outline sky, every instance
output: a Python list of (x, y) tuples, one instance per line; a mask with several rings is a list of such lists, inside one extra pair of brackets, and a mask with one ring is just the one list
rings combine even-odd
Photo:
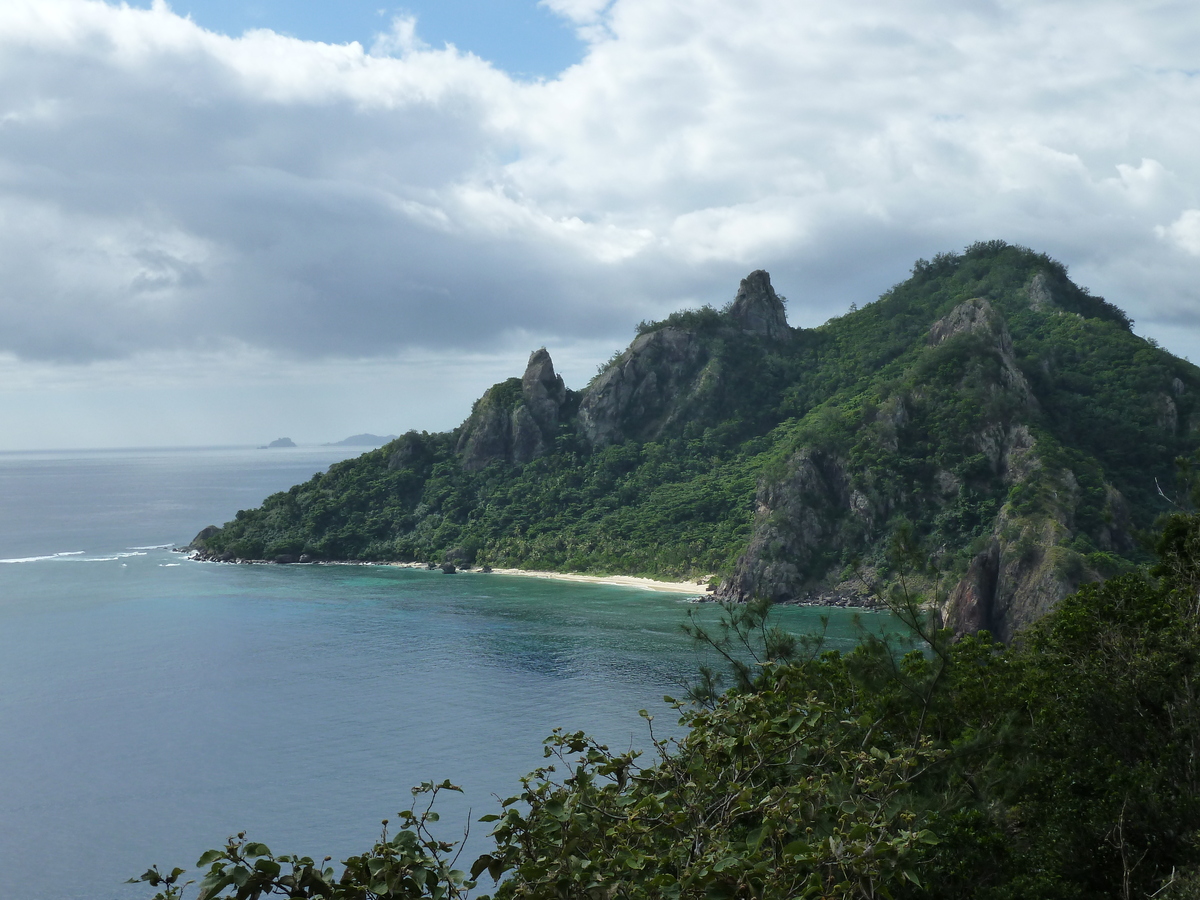
[(400, 6), (341, 2), (190, 0), (120, 4), (91, 0), (4, 0), (0, 19), (0, 450), (70, 447), (259, 444), (280, 436), (315, 444), (356, 433), (453, 428), (489, 384), (520, 373), (531, 350), (546, 345), (570, 387), (579, 388), (632, 336), (635, 323), (685, 306), (727, 303), (748, 271), (767, 268), (795, 326), (815, 326), (905, 279), (916, 259), (998, 238), (1046, 252), (1067, 265), (1074, 279), (1129, 312), (1139, 333), (1200, 362), (1200, 8), (1191, 2), (835, 0), (437, 0)]

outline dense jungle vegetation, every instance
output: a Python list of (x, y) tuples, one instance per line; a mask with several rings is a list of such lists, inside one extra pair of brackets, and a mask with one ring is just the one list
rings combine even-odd
[[(338, 869), (308, 857), (280, 856), (241, 835), (200, 857), (196, 899), (279, 897), (351, 900), (469, 897), (486, 881), (497, 898), (625, 898), (679, 900), (710, 898), (930, 898), (995, 900), (1200, 897), (1200, 517), (1179, 510), (1164, 521), (1156, 541), (1157, 564), (1081, 589), (1007, 647), (983, 633), (955, 641), (926, 617), (927, 598), (909, 591), (910, 580), (929, 581), (915, 533), (901, 529), (889, 547), (896, 578), (887, 601), (908, 627), (907, 643), (867, 639), (852, 653), (823, 652), (818, 637), (791, 636), (769, 627), (769, 604), (728, 605), (726, 628), (692, 634), (729, 657), (733, 685), (722, 694), (707, 671), (686, 702), (669, 701), (689, 729), (679, 741), (654, 741), (649, 758), (613, 751), (582, 734), (556, 732), (546, 741), (547, 766), (524, 778), (518, 793), (489, 816), (495, 848), (459, 869), (454, 842), (441, 839), (432, 802), (450, 783), (415, 788), (413, 808), (400, 813), (399, 828)], [(142, 876), (168, 900), (189, 893), (183, 870), (152, 869)]]
[[(1019, 557), (1027, 543), (1057, 542), (1056, 563), (1068, 585), (1120, 573), (1144, 559), (1131, 536), (1165, 510), (1156, 485), (1170, 483), (1173, 459), (1196, 450), (1200, 370), (1132, 333), (1122, 311), (1071, 282), (1064, 266), (1042, 254), (994, 240), (915, 264), (911, 277), (873, 302), (813, 329), (794, 329), (780, 341), (732, 328), (729, 308), (692, 310), (638, 326), (639, 340), (667, 330), (694, 346), (694, 363), (645, 362), (660, 383), (679, 386), (658, 408), (624, 410), (622, 439), (604, 446), (589, 442), (576, 411), (596, 385), (569, 394), (545, 452), (522, 465), (501, 459), (472, 472), (460, 464), (462, 428), (450, 434), (411, 433), (266, 500), (197, 544), (213, 559), (411, 561), (675, 577), (730, 573), (757, 533), (766, 567), (775, 556), (798, 569), (794, 585), (831, 584), (854, 558), (881, 565), (889, 534), (910, 526), (947, 569), (960, 574), (988, 540), (1003, 539)], [(775, 511), (759, 509), (757, 498), (773, 493), (786, 498), (798, 453), (819, 450), (845, 482), (844, 496), (822, 513), (832, 524), (812, 547), (770, 532)], [(983, 298), (998, 317), (997, 331), (962, 333), (933, 346), (930, 328), (972, 298)], [(517, 411), (524, 402), (518, 378), (490, 390), (486, 402)], [(1008, 464), (1015, 429), (1022, 429), (1038, 460), (1021, 468)], [(610, 370), (638, 355), (631, 349), (608, 363)]]

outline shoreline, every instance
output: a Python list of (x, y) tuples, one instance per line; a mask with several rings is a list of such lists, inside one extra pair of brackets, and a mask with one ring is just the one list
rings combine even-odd
[(673, 582), (637, 576), (613, 575), (604, 576), (504, 568), (493, 568), (491, 573), (484, 573), (474, 568), (462, 574), (496, 574), (538, 578), (579, 583), (600, 584), (634, 587), (648, 590), (689, 594), (695, 596), (702, 596), (707, 593), (709, 578), (693, 581)]
[[(455, 575), (504, 575), (581, 583), (635, 587), (648, 590), (689, 594), (694, 595), (706, 595), (710, 576), (699, 580), (674, 582), (640, 576), (616, 575), (593, 575), (512, 568), (493, 567), (490, 572), (483, 572), (480, 568), (472, 568), (466, 570), (458, 569)], [(397, 567), (427, 569), (427, 563), (415, 563), (390, 562), (375, 564)]]
[[(707, 597), (710, 576), (699, 580), (674, 582), (639, 576), (617, 575), (592, 575), (511, 568), (492, 568), (490, 573), (474, 567), (467, 570), (458, 569), (455, 575), (501, 575), (538, 578), (568, 582), (633, 587), (646, 590), (686, 594), (699, 597)], [(288, 565), (327, 565), (382, 566), (427, 570), (429, 564), (416, 562), (373, 562), (322, 560), (302, 563), (288, 563)], [(226, 561), (230, 564), (258, 564), (275, 565), (280, 564), (267, 560), (248, 560), (238, 559)], [(209, 562), (222, 562), (214, 559), (205, 559), (197, 551), (188, 551), (187, 558), (192, 561)]]

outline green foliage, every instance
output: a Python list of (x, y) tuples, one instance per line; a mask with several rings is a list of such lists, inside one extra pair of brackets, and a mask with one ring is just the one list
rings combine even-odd
[[(308, 856), (274, 855), (265, 844), (247, 841), (244, 833), (229, 839), (224, 848), (206, 851), (197, 862), (198, 868), (209, 867), (198, 884), (196, 900), (256, 900), (271, 896), (333, 900), (462, 900), (476, 884), (464, 872), (455, 868), (457, 844), (436, 839), (428, 827), (440, 818), (432, 808), (440, 791), (461, 791), (447, 780), (439, 784), (427, 783), (412, 789), (414, 800), (411, 808), (400, 812), (401, 828), (389, 839), (387, 819), (380, 839), (369, 851), (345, 860), (340, 877), (327, 864), (329, 857), (318, 863)], [(128, 883), (144, 882), (165, 888), (154, 896), (154, 900), (180, 900), (189, 881), (180, 886), (178, 879), (184, 870), (177, 868), (165, 876), (155, 867)]]

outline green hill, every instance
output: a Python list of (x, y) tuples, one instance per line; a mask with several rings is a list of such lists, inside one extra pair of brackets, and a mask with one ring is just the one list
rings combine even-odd
[(730, 306), (678, 312), (661, 322), (642, 322), (634, 341), (579, 392), (567, 390), (545, 350), (535, 352), (524, 375), (491, 387), (456, 431), (438, 434), (413, 432), (264, 501), (195, 544), (210, 559), (427, 561), (671, 577), (718, 574), (721, 597), (855, 603), (869, 581), (887, 582), (886, 546), (897, 531), (913, 532), (948, 578), (944, 613), (958, 630), (988, 628), (1006, 638), (1085, 582), (1120, 573), (1142, 557), (1134, 536), (1167, 506), (1158, 488), (1174, 484), (1174, 461), (1200, 446), (1200, 369), (1135, 335), (1121, 310), (1070, 282), (1065, 267), (1044, 255), (994, 240), (915, 264), (912, 277), (865, 305), (814, 329), (791, 329), (765, 271), (750, 273)]

